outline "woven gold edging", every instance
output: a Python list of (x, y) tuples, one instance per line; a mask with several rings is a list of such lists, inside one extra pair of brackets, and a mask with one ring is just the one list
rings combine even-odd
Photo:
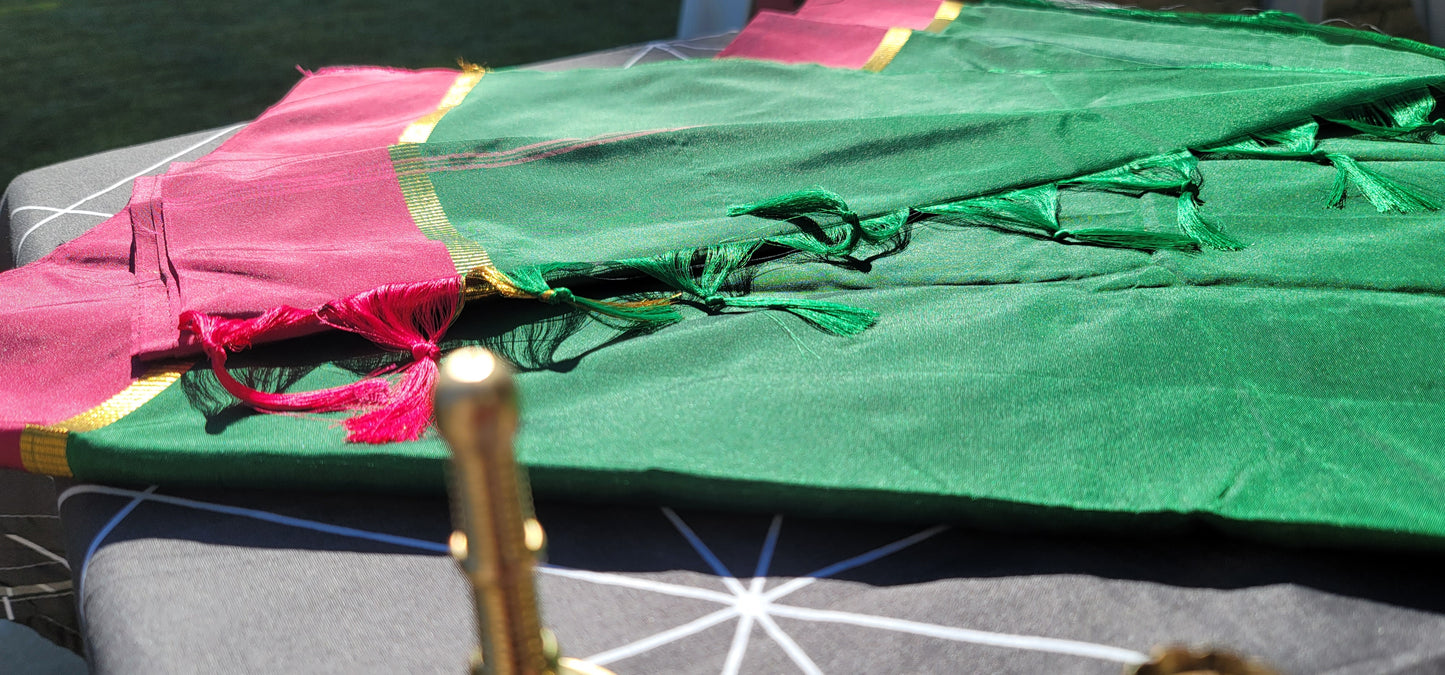
[(21, 462), (26, 471), (64, 477), (73, 477), (67, 456), (68, 435), (72, 432), (85, 432), (99, 429), (115, 422), (139, 408), (174, 383), (191, 368), (192, 364), (170, 362), (152, 365), (134, 383), (97, 406), (64, 421), (51, 425), (27, 425), (20, 436)]
[(450, 110), (460, 104), (485, 74), (485, 70), (475, 65), (463, 64), (464, 71), (458, 75), (435, 110), (416, 120), (405, 129), (398, 139), (399, 143), (419, 143), (426, 142), (437, 124)]
[(862, 66), (862, 70), (873, 72), (879, 72), (890, 63), (911, 36), (913, 30), (906, 28), (890, 28), (867, 62)]
[(957, 18), (963, 7), (964, 3), (954, 0), (946, 0), (939, 5), (933, 19), (924, 30), (927, 32), (937, 33), (941, 32), (952, 22)]
[(420, 231), (427, 237), (445, 245), (458, 273), (463, 274), (477, 267), (491, 267), (491, 262), (488, 254), (481, 246), (462, 235), (450, 222), (440, 204), (429, 176), (419, 168), (421, 153), (416, 144), (402, 144), (390, 147), (390, 154), (400, 187), (412, 219)]

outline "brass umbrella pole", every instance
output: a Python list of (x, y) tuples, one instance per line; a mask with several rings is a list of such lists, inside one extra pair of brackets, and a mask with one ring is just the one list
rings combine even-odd
[(454, 530), (449, 547), (472, 586), (480, 646), (473, 656), (471, 671), (477, 675), (611, 675), (609, 670), (575, 659), (560, 658), (555, 638), (541, 623), (535, 595), (534, 568), (546, 542), (543, 531), (533, 514), (530, 492), (513, 456), (513, 440), (519, 419), (512, 376), (506, 364), (483, 348), (461, 348), (442, 359), (435, 395), (436, 427), (452, 449), (450, 492)]
[[(583, 661), (560, 657), (555, 637), (541, 625), (536, 599), (533, 569), (545, 545), (543, 530), (533, 514), (530, 492), (513, 454), (513, 440), (518, 424), (518, 409), (511, 374), (506, 364), (482, 348), (457, 349), (442, 360), (435, 396), (436, 426), (453, 451), (450, 488), (454, 529), (449, 548), (472, 585), (479, 639), (470, 670), (476, 675), (613, 675), (609, 670)], [(1149, 662), (1124, 668), (1126, 675), (1276, 675), (1268, 666), (1227, 652), (1206, 649), (1197, 651), (1179, 646), (1156, 650)]]

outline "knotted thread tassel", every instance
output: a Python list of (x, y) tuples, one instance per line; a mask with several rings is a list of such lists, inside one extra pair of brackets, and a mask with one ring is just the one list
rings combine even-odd
[(1199, 150), (1217, 159), (1262, 157), (1263, 158), (1282, 158), (1305, 157), (1312, 153), (1317, 144), (1318, 123), (1312, 119), (1305, 122), (1289, 126), (1282, 126), (1256, 132), (1223, 145)]
[(819, 213), (836, 215), (850, 222), (857, 222), (858, 217), (839, 195), (820, 187), (813, 187), (746, 204), (730, 206), (728, 210), (728, 216), (752, 215), (763, 218), (779, 220)]
[(789, 298), (764, 296), (722, 297), (723, 304), (728, 307), (770, 309), (790, 312), (816, 328), (833, 335), (848, 336), (857, 334), (874, 325), (878, 319), (878, 313), (867, 309), (831, 302), (802, 298)]
[(1148, 192), (1160, 192), (1181, 190), (1199, 182), (1198, 161), (1187, 149), (1143, 158), (1117, 168), (1062, 182), (1060, 186), (1088, 190), (1106, 191), (1139, 197)]
[[(790, 312), (813, 326), (830, 334), (844, 336), (857, 334), (876, 323), (878, 316), (876, 312), (837, 303), (801, 298), (788, 298), (772, 296), (753, 296), (735, 297), (722, 294), (721, 289), (729, 277), (748, 263), (760, 242), (738, 242), (708, 248), (671, 252), (660, 256), (623, 261), (626, 265), (643, 272), (679, 290), (699, 298), (710, 308), (770, 309)], [(892, 226), (886, 222), (874, 231)]]
[(704, 248), (669, 252), (658, 256), (626, 260), (622, 264), (645, 273), (674, 288), (704, 300), (718, 295), (720, 290), (729, 277), (747, 264), (761, 242), (754, 241), (726, 244)]
[(863, 240), (870, 243), (879, 243), (896, 237), (904, 228), (913, 212), (911, 208), (902, 208), (887, 214), (861, 221), (859, 230)]
[(846, 255), (855, 249), (859, 240), (864, 234), (859, 217), (839, 195), (820, 187), (814, 187), (747, 204), (730, 206), (727, 213), (731, 217), (747, 215), (777, 220), (784, 220), (816, 214), (834, 215), (843, 219), (848, 226), (843, 237), (835, 241), (820, 240), (805, 233), (792, 234), (768, 239), (772, 243), (819, 255)]
[(1356, 189), (1381, 213), (1411, 213), (1440, 210), (1442, 203), (1438, 198), (1421, 189), (1402, 183), (1377, 172), (1342, 154), (1330, 153), (1325, 156), (1336, 168), (1337, 172), (1329, 202), (1331, 208), (1344, 208), (1348, 183), (1353, 183)]
[(1399, 140), (1425, 140), (1439, 129), (1442, 123), (1429, 119), (1436, 103), (1433, 93), (1427, 87), (1392, 95), (1378, 100), (1344, 109), (1325, 118), (1331, 121), (1375, 137)]
[(1021, 229), (1051, 234), (1058, 230), (1058, 188), (1053, 183), (1022, 189), (1006, 193), (957, 201), (919, 208), (920, 212), (932, 215), (950, 216), (968, 223), (989, 226), (1000, 226), (1006, 229)]
[(349, 442), (385, 443), (420, 439), (429, 426), (432, 416), (432, 393), (437, 379), (440, 350), (437, 343), (460, 311), (462, 282), (457, 276), (419, 283), (388, 285), (325, 305), (317, 311), (317, 316), (326, 325), (357, 334), (388, 350), (408, 352), (413, 360), (401, 368), (402, 376), (384, 403), (368, 412), (345, 420)]
[[(213, 370), (227, 391), (251, 407), (266, 412), (325, 412), (371, 408), (366, 412), (345, 421), (349, 442), (381, 443), (414, 440), (423, 436), (432, 418), (431, 393), (437, 377), (438, 341), (460, 310), (463, 281), (456, 276), (432, 281), (384, 286), (324, 305), (314, 312), (283, 306), (251, 319), (232, 319), (210, 316), (192, 311), (181, 315), (180, 329), (197, 335), (211, 360)], [(319, 391), (282, 394), (261, 393), (237, 382), (225, 369), (227, 351), (249, 347), (255, 340), (291, 337), (303, 330), (324, 326), (356, 333), (389, 350), (408, 352), (412, 361), (400, 368), (403, 377), (395, 387), (375, 375), (345, 386)]]
[(314, 312), (282, 305), (250, 320), (212, 316), (193, 311), (184, 312), (180, 317), (179, 329), (196, 335), (211, 363), (212, 371), (223, 388), (234, 397), (254, 409), (266, 412), (327, 412), (356, 409), (381, 402), (388, 396), (389, 384), (380, 378), (369, 378), (335, 388), (297, 393), (272, 393), (258, 391), (241, 383), (230, 374), (226, 367), (228, 351), (236, 351), (250, 347), (254, 341), (262, 338), (273, 339), (299, 334), (304, 329), (315, 328), (321, 325)]
[(1246, 245), (1230, 236), (1212, 222), (1204, 218), (1200, 212), (1196, 193), (1192, 190), (1187, 190), (1178, 197), (1177, 208), (1177, 219), (1182, 229), (1202, 245), (1219, 250), (1235, 251), (1245, 249)]

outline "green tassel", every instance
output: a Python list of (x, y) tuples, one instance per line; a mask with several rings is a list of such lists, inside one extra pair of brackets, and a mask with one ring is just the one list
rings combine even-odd
[(1190, 236), (1157, 232), (1116, 230), (1096, 228), (1087, 228), (1076, 230), (1060, 230), (1054, 234), (1055, 239), (1108, 247), (1133, 249), (1149, 252), (1164, 250), (1195, 251), (1199, 250), (1199, 242)]
[(539, 268), (534, 266), (517, 269), (503, 274), (520, 290), (532, 295), (539, 295), (552, 289)]
[(1187, 190), (1178, 197), (1177, 208), (1178, 221), (1183, 230), (1202, 245), (1221, 250), (1235, 251), (1244, 249), (1246, 245), (1225, 233), (1215, 224), (1205, 219), (1199, 211), (1197, 196), (1193, 190)]
[(752, 215), (763, 218), (782, 220), (813, 214), (828, 214), (838, 216), (851, 223), (857, 224), (859, 218), (838, 195), (820, 187), (814, 187), (747, 204), (729, 206), (728, 216)]
[[(863, 234), (859, 217), (839, 195), (820, 187), (814, 187), (747, 204), (730, 206), (728, 210), (728, 216), (751, 215), (768, 219), (783, 220), (814, 214), (826, 214), (840, 216), (848, 226), (842, 237), (835, 240), (822, 240), (805, 232), (786, 235), (767, 239), (772, 243), (805, 252), (829, 256), (846, 255), (852, 252)], [(827, 234), (837, 229), (829, 227), (822, 230)]]
[[(696, 296), (712, 308), (769, 309), (791, 312), (819, 329), (834, 335), (854, 335), (874, 324), (878, 316), (875, 312), (836, 303), (799, 298), (745, 296), (735, 297), (724, 296), (720, 292), (728, 277), (748, 263), (761, 242), (740, 242), (705, 248), (673, 252), (648, 258), (627, 260), (620, 263), (643, 272), (677, 289)], [(874, 231), (883, 231), (881, 226)]]
[(873, 244), (890, 239), (898, 235), (906, 224), (912, 212), (910, 208), (903, 208), (885, 215), (861, 221), (860, 226), (860, 234), (863, 240)]
[(1345, 204), (1347, 183), (1353, 183), (1356, 189), (1381, 213), (1410, 213), (1439, 210), (1443, 204), (1438, 198), (1419, 188), (1402, 183), (1377, 172), (1342, 154), (1330, 153), (1325, 156), (1336, 167), (1337, 173), (1329, 203), (1332, 208), (1343, 208)]
[(1113, 192), (1137, 196), (1150, 192), (1181, 190), (1198, 181), (1198, 159), (1186, 150), (1143, 158), (1117, 168), (1062, 182), (1061, 187)]
[[(747, 265), (756, 249), (761, 245), (760, 240), (725, 244), (709, 247), (669, 252), (655, 257), (624, 260), (621, 264), (641, 271), (676, 289), (704, 299), (711, 297), (717, 294), (730, 275)], [(700, 267), (696, 264), (701, 257)]]
[(1038, 230), (1051, 235), (1058, 230), (1058, 190), (1055, 184), (1047, 184), (1025, 189), (1002, 194), (963, 200), (919, 208), (920, 213), (948, 216), (974, 224), (991, 225)]
[(861, 221), (857, 227), (848, 224), (822, 228), (825, 236), (839, 235), (836, 239), (821, 239), (809, 233), (802, 232), (768, 238), (768, 242), (803, 252), (825, 256), (839, 256), (853, 253), (860, 240), (870, 243), (879, 243), (897, 237), (907, 223), (913, 211), (907, 207), (887, 214)]
[(552, 288), (543, 275), (542, 269), (536, 266), (530, 266), (503, 273), (517, 288), (549, 304), (565, 304), (589, 311), (621, 319), (643, 323), (668, 323), (680, 320), (682, 315), (668, 301), (658, 300), (635, 302), (619, 302), (599, 301), (577, 296), (568, 288)]
[(725, 298), (724, 303), (729, 307), (782, 310), (792, 313), (816, 328), (836, 336), (850, 336), (860, 333), (875, 324), (879, 315), (874, 311), (842, 304), (803, 298), (791, 298), (748, 296)]
[(1147, 251), (1166, 250), (1198, 250), (1199, 242), (1191, 236), (1147, 231), (1133, 231), (1093, 228), (1070, 230), (1061, 229), (1058, 220), (1057, 185), (1045, 185), (994, 196), (973, 199), (920, 208), (919, 212), (958, 218), (970, 223), (1043, 233), (1059, 241)]
[(799, 232), (765, 239), (771, 243), (803, 252), (824, 256), (841, 256), (850, 254), (855, 250), (861, 235), (861, 227), (856, 227), (850, 224), (846, 224), (822, 229), (822, 235), (826, 237), (836, 233), (841, 236), (835, 240), (824, 239), (806, 232)]
[(1311, 151), (1316, 147), (1319, 124), (1312, 119), (1304, 123), (1290, 126), (1277, 127), (1254, 133), (1255, 137), (1275, 148), (1284, 151), (1298, 153), (1306, 153)]
[(1370, 135), (1385, 138), (1419, 137), (1423, 133), (1427, 135), (1436, 131), (1436, 124), (1429, 119), (1436, 102), (1433, 94), (1427, 87), (1395, 94), (1369, 103), (1351, 106), (1324, 118)]
[[(682, 320), (682, 315), (669, 301), (617, 302), (600, 301), (574, 296), (567, 288), (559, 288), (554, 290), (557, 296), (561, 296), (565, 293), (567, 297), (559, 301), (596, 313), (629, 321), (641, 323), (664, 324)], [(544, 301), (551, 302), (548, 298), (544, 297)]]
[(1223, 145), (1209, 148), (1200, 151), (1222, 158), (1237, 157), (1267, 157), (1271, 158), (1304, 156), (1312, 152), (1317, 145), (1318, 123), (1312, 119), (1304, 123), (1272, 128), (1257, 132)]

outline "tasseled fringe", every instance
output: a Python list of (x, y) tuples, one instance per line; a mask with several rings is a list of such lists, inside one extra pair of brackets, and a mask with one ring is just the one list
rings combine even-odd
[(835, 215), (851, 223), (858, 223), (858, 217), (838, 195), (819, 186), (801, 190), (746, 204), (730, 206), (727, 214), (732, 217), (747, 215), (776, 220), (781, 220), (814, 214), (826, 214)]
[(595, 300), (578, 296), (566, 288), (552, 288), (539, 267), (527, 267), (504, 273), (492, 266), (482, 266), (472, 270), (466, 275), (464, 296), (467, 300), (494, 295), (511, 298), (533, 299), (552, 304), (566, 304), (581, 310), (643, 324), (664, 324), (681, 320), (681, 315), (668, 298), (620, 302)]
[[(365, 409), (369, 411), (345, 421), (349, 442), (380, 443), (415, 440), (424, 435), (432, 416), (431, 395), (437, 376), (438, 340), (460, 311), (462, 280), (456, 276), (427, 282), (389, 285), (326, 304), (314, 312), (283, 306), (252, 319), (228, 319), (189, 311), (180, 316), (180, 330), (197, 334), (221, 385), (245, 404), (264, 412), (324, 412)], [(340, 387), (319, 391), (283, 394), (258, 392), (238, 383), (225, 368), (227, 351), (245, 348), (256, 340), (287, 337), (301, 328), (313, 328), (322, 325), (356, 333), (387, 349), (409, 353), (412, 360), (401, 368), (403, 376), (396, 388), (377, 376)]]
[(833, 335), (848, 336), (858, 334), (875, 324), (879, 317), (878, 313), (867, 309), (836, 303), (805, 298), (793, 298), (761, 296), (724, 297), (724, 304), (729, 307), (779, 310), (792, 313), (816, 328)]
[(378, 378), (369, 378), (335, 388), (292, 394), (261, 392), (245, 385), (234, 378), (226, 368), (228, 351), (237, 351), (250, 347), (256, 339), (279, 337), (300, 328), (314, 328), (321, 325), (314, 312), (286, 306), (281, 306), (252, 319), (240, 319), (212, 316), (193, 311), (184, 312), (180, 317), (179, 329), (196, 335), (211, 363), (213, 372), (224, 389), (238, 400), (255, 409), (266, 412), (327, 412), (356, 409), (364, 406), (378, 404), (385, 400), (389, 391), (388, 382)]
[(1003, 226), (1011, 229), (1022, 228), (1028, 231), (1040, 231), (1051, 236), (1059, 229), (1058, 214), (1058, 189), (1053, 183), (999, 194), (922, 207), (917, 210), (925, 214), (945, 216), (972, 224)]
[[(827, 228), (820, 231), (822, 237), (806, 232), (799, 232), (767, 238), (767, 242), (806, 253), (828, 257), (849, 255), (856, 249), (860, 239), (861, 228), (849, 224), (834, 228)], [(840, 238), (833, 240), (824, 238), (830, 232), (841, 228)]]
[(658, 256), (625, 260), (621, 264), (647, 274), (680, 291), (693, 295), (705, 302), (720, 297), (720, 290), (730, 276), (748, 264), (761, 242), (754, 241), (733, 243), (703, 248), (669, 252)]
[(432, 419), (432, 394), (438, 375), (439, 341), (461, 309), (461, 281), (456, 276), (422, 283), (390, 285), (327, 304), (317, 311), (317, 315), (326, 325), (360, 335), (385, 349), (410, 353), (412, 362), (402, 368), (402, 378), (383, 405), (344, 422), (350, 442), (381, 443), (418, 439), (424, 434)]
[[(910, 208), (902, 208), (885, 215), (852, 223), (846, 223), (831, 227), (820, 228), (819, 233), (799, 232), (766, 238), (765, 242), (806, 253), (828, 257), (852, 255), (857, 249), (860, 243), (879, 244), (897, 239), (914, 211)], [(830, 233), (839, 231), (840, 237), (836, 239), (830, 238)]]
[(1226, 233), (1216, 224), (1204, 218), (1200, 211), (1196, 190), (1189, 189), (1180, 194), (1177, 200), (1177, 220), (1183, 230), (1201, 245), (1220, 250), (1235, 251), (1245, 249), (1246, 245)]
[[(845, 336), (857, 334), (876, 323), (878, 316), (876, 312), (837, 303), (804, 298), (789, 298), (769, 296), (728, 296), (721, 291), (729, 277), (749, 264), (761, 241), (732, 243), (692, 250), (670, 252), (657, 256), (628, 260), (621, 264), (645, 273), (680, 291), (694, 296), (710, 308), (768, 309), (790, 312), (820, 330), (835, 335)], [(883, 232), (894, 226), (892, 220), (869, 228), (874, 235)], [(901, 222), (894, 230), (901, 229)]]
[[(1111, 170), (1060, 183), (1060, 187), (1113, 192), (1137, 197), (1149, 192), (1177, 194), (1177, 224), (1198, 246), (1231, 251), (1244, 249), (1246, 245), (1230, 236), (1200, 213), (1198, 195), (1203, 179), (1198, 167), (1198, 160), (1188, 149), (1145, 158)], [(1161, 247), (1177, 250), (1190, 250), (1178, 241), (1166, 241), (1156, 237), (1136, 238), (1124, 237), (1123, 241), (1135, 242), (1142, 248), (1147, 240), (1152, 248), (1142, 250), (1157, 250)], [(1250, 137), (1225, 147), (1257, 150), (1266, 147), (1260, 140)], [(1296, 131), (1280, 130), (1285, 143), (1295, 143)], [(1105, 240), (1116, 241), (1111, 234)], [(1309, 142), (1313, 144), (1312, 131)]]
[[(839, 195), (818, 186), (747, 204), (730, 206), (727, 213), (731, 217), (747, 215), (776, 220), (787, 220), (817, 214), (825, 214), (840, 217), (846, 224), (841, 237), (835, 240), (829, 239), (803, 232), (769, 238), (770, 242), (804, 252), (826, 256), (839, 256), (851, 253), (866, 233), (858, 216)], [(824, 234), (836, 228), (828, 228), (819, 233)]]
[(1440, 210), (1442, 204), (1439, 198), (1422, 189), (1401, 182), (1379, 173), (1342, 154), (1331, 153), (1325, 156), (1333, 164), (1337, 171), (1329, 203), (1332, 208), (1343, 208), (1346, 200), (1347, 183), (1351, 183), (1380, 213), (1411, 213)]
[(863, 240), (869, 243), (881, 243), (895, 238), (902, 232), (914, 211), (910, 208), (901, 208), (885, 215), (861, 221), (860, 226), (860, 235)]
[(1138, 197), (1149, 192), (1179, 191), (1199, 183), (1198, 160), (1187, 150), (1151, 156), (1117, 168), (1062, 182), (1058, 186), (1120, 193)]
[[(1200, 213), (1198, 190), (1202, 182), (1197, 158), (1187, 149), (1144, 158), (1119, 168), (1056, 184), (1051, 183), (999, 194), (900, 210), (862, 221), (838, 195), (817, 187), (730, 209), (730, 215), (750, 214), (783, 219), (819, 212), (843, 216), (848, 223), (820, 229), (820, 234), (800, 232), (766, 238), (769, 243), (812, 254), (834, 256), (851, 253), (860, 241), (875, 243), (897, 236), (916, 213), (920, 218), (939, 217), (963, 224), (985, 226), (1051, 238), (1056, 241), (1153, 252), (1161, 250), (1196, 251), (1203, 247), (1236, 252), (1247, 246)], [(1058, 219), (1059, 187), (1102, 190), (1138, 196), (1150, 192), (1171, 192), (1178, 195), (1177, 220), (1184, 234), (1094, 228), (1064, 229)], [(1263, 134), (1272, 140), (1296, 146), (1303, 137), (1313, 138), (1313, 130), (1289, 128)], [(664, 277), (680, 278), (677, 272), (662, 274), (652, 262), (633, 265), (684, 291), (706, 298), (710, 295)], [(680, 262), (674, 260), (676, 269), (691, 271), (694, 263), (690, 257)], [(841, 239), (829, 238), (829, 234), (847, 226), (849, 232)], [(1259, 141), (1249, 139), (1256, 147), (1263, 147)]]
[(1328, 120), (1374, 137), (1396, 140), (1428, 140), (1441, 128), (1442, 122), (1430, 120), (1436, 103), (1434, 95), (1427, 87), (1399, 93), (1368, 103), (1348, 107), (1324, 118)]
[[(1005, 193), (895, 211), (883, 216), (861, 221), (840, 196), (820, 188), (812, 188), (729, 209), (729, 215), (747, 214), (784, 219), (815, 213), (837, 214), (847, 221), (848, 232), (841, 240), (823, 239), (806, 231), (768, 238), (767, 242), (818, 255), (841, 255), (851, 252), (859, 241), (875, 242), (897, 236), (912, 215), (944, 217), (952, 221), (1046, 236), (1061, 242), (1134, 249), (1149, 252), (1161, 250), (1195, 251), (1203, 246), (1223, 250), (1240, 250), (1246, 246), (1200, 214), (1197, 190), (1202, 181), (1196, 157), (1186, 149), (1140, 159), (1119, 168), (1056, 184), (1046, 184)], [(1123, 193), (1137, 196), (1149, 192), (1175, 192), (1179, 197), (1177, 216), (1184, 235), (1143, 231), (1131, 231), (1091, 228), (1062, 230), (1058, 217), (1058, 191), (1061, 186)], [(1301, 134), (1285, 129), (1280, 135), (1290, 143)]]
[(1319, 123), (1311, 119), (1303, 123), (1277, 127), (1260, 131), (1222, 145), (1200, 150), (1200, 152), (1217, 159), (1240, 158), (1274, 158), (1305, 157), (1310, 155), (1316, 147)]
[[(1363, 165), (1345, 154), (1326, 153), (1322, 157), (1336, 168), (1336, 177), (1327, 204), (1333, 208), (1344, 208), (1350, 183), (1381, 213), (1410, 213), (1439, 210), (1442, 205), (1440, 198), (1424, 189), (1395, 180)], [(1412, 133), (1434, 135), (1437, 122), (1427, 120), (1434, 108), (1434, 96), (1429, 90), (1421, 89), (1347, 109), (1330, 120), (1379, 136), (1400, 139)], [(1201, 151), (1218, 158), (1276, 158), (1280, 159), (1321, 158), (1318, 148), (1318, 122), (1312, 122), (1264, 131), (1226, 145)], [(1187, 204), (1181, 200), (1179, 207), (1180, 223), (1190, 232), (1188, 217), (1197, 214), (1197, 204)], [(1205, 244), (1213, 245), (1207, 235), (1192, 232)]]
[(1071, 230), (1059, 230), (1054, 233), (1054, 238), (1063, 242), (1071, 241), (1098, 246), (1130, 249), (1151, 252), (1162, 250), (1195, 251), (1199, 250), (1199, 242), (1189, 236), (1162, 232), (1117, 230), (1098, 228), (1086, 228)]
[(1199, 242), (1191, 236), (1145, 231), (1132, 231), (1095, 228), (1063, 229), (1058, 222), (1058, 190), (1054, 183), (1036, 187), (1003, 194), (920, 208), (920, 212), (952, 217), (968, 223), (1042, 234), (1062, 243), (1074, 243), (1117, 248), (1125, 248), (1149, 252), (1164, 250), (1194, 251), (1199, 249)]

